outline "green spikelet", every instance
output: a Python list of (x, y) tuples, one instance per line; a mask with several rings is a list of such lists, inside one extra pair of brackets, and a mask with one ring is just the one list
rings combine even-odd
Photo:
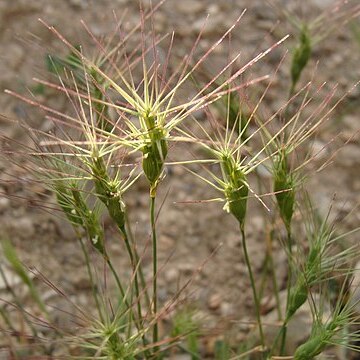
[(300, 41), (298, 45), (295, 49), (292, 59), (291, 69), (291, 73), (292, 85), (291, 92), (293, 92), (300, 78), (301, 74), (308, 62), (310, 58), (312, 49), (310, 35), (307, 27), (303, 26), (300, 36)]
[(167, 143), (165, 139), (162, 139), (151, 142), (151, 144), (144, 147), (143, 152), (143, 157), (142, 164), (144, 172), (150, 184), (154, 184), (159, 178), (162, 172), (164, 163), (164, 159), (166, 158), (167, 152)]
[(142, 150), (143, 154), (142, 163), (143, 170), (151, 186), (150, 195), (154, 196), (156, 191), (157, 183), (161, 175), (163, 170), (164, 164), (168, 151), (168, 146), (164, 129), (155, 126), (155, 120), (153, 116), (146, 116), (144, 119), (148, 132), (147, 136), (146, 143)]
[(114, 192), (112, 196), (108, 201), (107, 208), (111, 217), (122, 231), (125, 227), (125, 220), (126, 222), (124, 207), (125, 209), (125, 207), (120, 197), (120, 195), (115, 194)]
[(308, 340), (303, 344), (298, 347), (294, 355), (294, 360), (308, 360), (312, 359), (316, 356), (318, 355), (324, 350), (326, 343), (324, 344), (320, 335), (318, 335)]
[[(353, 307), (353, 304), (348, 303), (344, 304), (340, 296), (332, 310), (331, 314), (324, 323), (321, 318), (322, 312), (317, 311), (317, 317), (312, 326), (312, 330), (309, 339), (297, 348), (294, 355), (294, 360), (303, 360), (312, 359), (323, 352), (329, 344), (336, 344), (351, 348), (349, 340), (354, 336), (354, 339), (358, 339), (358, 333), (356, 332), (351, 335), (348, 332), (349, 326), (352, 322), (357, 323), (358, 317)], [(344, 329), (347, 329), (346, 333), (343, 332)]]
[(246, 179), (245, 175), (242, 170), (238, 167), (234, 160), (231, 156), (224, 156), (221, 166), (222, 167), (223, 175), (226, 185), (224, 192), (227, 202), (225, 206), (225, 210), (229, 212), (236, 218), (239, 223), (241, 228), (244, 229), (245, 223), (247, 205), (248, 193), (249, 190), (246, 184)]
[(61, 208), (67, 218), (73, 226), (83, 226), (83, 221), (76, 208), (72, 194), (70, 189), (76, 189), (78, 185), (74, 182), (70, 184), (67, 188), (61, 181), (57, 181), (54, 185), (54, 187), (56, 194), (56, 199), (58, 204)]
[(305, 264), (301, 274), (297, 278), (296, 284), (291, 288), (289, 298), (289, 303), (287, 308), (286, 319), (289, 320), (295, 313), (305, 302), (308, 298), (309, 288), (318, 282), (320, 279), (319, 277), (321, 273), (321, 250), (319, 242), (315, 242), (311, 247), (307, 256)]
[(92, 246), (106, 258), (107, 257), (104, 245), (104, 235), (100, 224), (96, 216), (88, 207), (81, 193), (77, 182), (73, 181), (65, 186), (62, 182), (58, 181), (54, 185), (56, 192), (57, 202), (70, 222), (71, 222), (73, 226), (81, 226), (86, 232), (91, 242)]
[(103, 230), (95, 213), (89, 209), (86, 203), (78, 189), (73, 189), (72, 193), (77, 212), (82, 219), (82, 225), (85, 230), (86, 231), (92, 246), (106, 259), (108, 259), (104, 244), (104, 234)]
[(321, 354), (325, 349), (329, 343), (329, 341), (336, 332), (336, 328), (333, 328), (334, 322), (336, 316), (328, 322), (330, 323), (324, 324), (320, 319), (313, 322), (310, 338), (296, 349), (294, 356), (294, 360), (305, 360), (312, 359)]
[(99, 158), (94, 158), (92, 166), (91, 165), (92, 170), (96, 193), (98, 197), (104, 204), (108, 210), (110, 216), (121, 230), (125, 227), (125, 206), (122, 201), (119, 181), (111, 180), (109, 176), (105, 165), (103, 159)]
[(286, 313), (286, 319), (289, 320), (302, 305), (306, 302), (308, 295), (308, 287), (304, 279), (301, 275), (298, 280), (296, 285), (292, 288), (291, 288), (289, 296), (289, 300)]
[(293, 175), (290, 173), (287, 164), (287, 157), (285, 151), (282, 151), (279, 156), (274, 165), (274, 183), (273, 187), (281, 216), (286, 226), (289, 230), (291, 223), (292, 217), (294, 212), (295, 196), (295, 191), (294, 189), (295, 183)]
[(307, 274), (307, 280), (308, 284), (310, 284), (315, 283), (318, 279), (319, 276), (323, 274), (323, 270), (325, 270), (326, 269), (322, 269), (322, 256), (321, 243), (319, 242), (315, 242), (311, 247), (308, 255), (306, 264), (304, 265), (306, 266), (305, 270)]
[(94, 213), (90, 212), (87, 213), (86, 221), (85, 225), (88, 233), (89, 238), (93, 247), (102, 255), (103, 255), (106, 260), (108, 259), (104, 244), (104, 234), (102, 229)]

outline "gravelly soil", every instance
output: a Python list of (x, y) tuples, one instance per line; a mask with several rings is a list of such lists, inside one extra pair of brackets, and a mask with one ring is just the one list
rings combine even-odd
[[(182, 168), (174, 168), (168, 174), (160, 194), (164, 204), (159, 219), (159, 233), (160, 263), (166, 264), (159, 276), (160, 300), (165, 303), (187, 279), (193, 277), (193, 283), (184, 294), (199, 307), (198, 316), (210, 330), (207, 339), (210, 353), (213, 341), (224, 328), (235, 341), (239, 342), (250, 327), (246, 325), (251, 318), (252, 298), (246, 268), (243, 263), (238, 230), (235, 222), (224, 213), (220, 203), (192, 204), (181, 203), (188, 200), (208, 199), (217, 196)], [(84, 0), (48, 1), (0, 0), (0, 112), (7, 117), (24, 120), (45, 131), (51, 130), (51, 123), (37, 110), (3, 93), (4, 88), (24, 94), (34, 89), (33, 77), (45, 74), (45, 57), (47, 53), (67, 53), (57, 39), (39, 22), (38, 17), (56, 27), (74, 43), (92, 44), (80, 22), (82, 18), (97, 37), (108, 33), (114, 28), (114, 12), (118, 18), (125, 14), (124, 28), (129, 29), (140, 19), (137, 1), (117, 0), (88, 1)], [(54, 283), (60, 285), (70, 297), (83, 306), (88, 304), (89, 287), (82, 255), (71, 228), (61, 217), (39, 209), (37, 202), (52, 198), (40, 185), (29, 181), (27, 172), (2, 159), (0, 163), (2, 172), (0, 188), (0, 226), (17, 247), (21, 259), (30, 267), (35, 267)], [(175, 55), (183, 56), (191, 47), (208, 13), (209, 17), (204, 31), (200, 51), (206, 48), (231, 26), (246, 6), (247, 11), (232, 37), (231, 52), (242, 51), (242, 64), (293, 29), (283, 17), (280, 8), (273, 8), (260, 0), (254, 1), (168, 0), (160, 9), (156, 16), (155, 27), (158, 32), (175, 31), (179, 45), (173, 51)], [(360, 214), (356, 209), (360, 199), (360, 146), (356, 133), (359, 129), (359, 115), (356, 111), (359, 104), (360, 91), (356, 90), (343, 102), (316, 139), (313, 148), (318, 149), (331, 142), (323, 155), (311, 164), (313, 177), (308, 181), (308, 188), (321, 214), (325, 214), (334, 194), (333, 217), (342, 219), (340, 225), (342, 232), (359, 226)], [(359, 46), (347, 25), (342, 30), (336, 31), (316, 46), (313, 58), (306, 76), (310, 77), (317, 61), (316, 84), (327, 81), (326, 90), (339, 83), (338, 97), (360, 77)], [(270, 218), (256, 200), (251, 200), (248, 225), (249, 249), (255, 270), (260, 274), (265, 256), (265, 245), (268, 234), (265, 220)], [(147, 224), (147, 198), (145, 181), (136, 185), (137, 195), (128, 197), (129, 212), (136, 238), (144, 245), (150, 233)], [(285, 101), (288, 81), (289, 56), (287, 56), (265, 101), (270, 111), (274, 111)], [(325, 2), (308, 0), (306, 6), (296, 1), (288, 1), (286, 6), (302, 18), (313, 18), (320, 13)], [(276, 50), (249, 72), (269, 73), (277, 66), (286, 49), (291, 49), (294, 43), (291, 37), (280, 50)], [(29, 141), (21, 128), (6, 120), (0, 120), (1, 132), (21, 142)], [(114, 241), (109, 244), (118, 267), (127, 268), (116, 232), (109, 224), (108, 231)], [(280, 286), (284, 285), (286, 277), (286, 257), (277, 245), (276, 267)], [(227, 45), (223, 44), (214, 54), (208, 69), (218, 68), (227, 56)], [(51, 92), (43, 94), (44, 101), (61, 110), (67, 105)], [(319, 173), (315, 172), (324, 159), (346, 142), (326, 169)], [(39, 285), (48, 301), (56, 305), (62, 302), (39, 281)], [(260, 173), (262, 182), (267, 186), (270, 179), (266, 173)], [(205, 259), (209, 259), (200, 273), (195, 272)], [(63, 314), (57, 314), (59, 320), (65, 322)], [(147, 265), (150, 274), (150, 260)], [(269, 306), (264, 301), (264, 309)]]

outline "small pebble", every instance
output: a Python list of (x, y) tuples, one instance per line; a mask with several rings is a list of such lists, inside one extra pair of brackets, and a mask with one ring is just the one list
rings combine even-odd
[(179, 273), (178, 269), (177, 269), (173, 267), (173, 268), (168, 269), (165, 273), (165, 278), (167, 282), (171, 283), (175, 282), (178, 278), (179, 277)]
[(219, 309), (219, 308), (221, 304), (221, 295), (219, 294), (215, 294), (211, 295), (208, 301), (208, 308), (213, 311)]
[(0, 197), (0, 213), (2, 213), (6, 211), (9, 207), (10, 205), (10, 200), (6, 197)]
[(32, 220), (30, 218), (26, 217), (22, 217), (21, 219), (15, 220), (13, 225), (16, 230), (24, 237), (29, 238), (35, 234), (35, 227)]

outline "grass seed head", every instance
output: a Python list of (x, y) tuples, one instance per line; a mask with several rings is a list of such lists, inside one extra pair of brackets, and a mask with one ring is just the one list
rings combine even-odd
[(73, 196), (75, 207), (76, 205), (76, 211), (82, 219), (83, 227), (86, 232), (88, 236), (92, 246), (107, 260), (107, 254), (105, 249), (104, 240), (104, 234), (103, 229), (97, 216), (96, 212), (90, 210), (80, 191), (77, 189), (72, 189), (71, 191)]
[(98, 197), (104, 204), (108, 210), (109, 214), (114, 221), (121, 230), (125, 227), (125, 205), (122, 200), (122, 193), (121, 184), (119, 180), (115, 179), (114, 180), (110, 179), (106, 166), (102, 158), (93, 158), (92, 166), (91, 166), (96, 193)]
[(142, 150), (143, 154), (142, 163), (143, 170), (145, 175), (149, 182), (151, 187), (151, 191), (152, 195), (156, 190), (157, 183), (162, 174), (163, 169), (165, 160), (168, 152), (168, 146), (164, 129), (159, 127), (155, 127), (148, 130), (148, 141), (145, 145)]
[(225, 185), (224, 190), (225, 197), (227, 202), (224, 208), (231, 213), (235, 217), (239, 223), (242, 229), (244, 228), (246, 215), (247, 203), (249, 189), (246, 183), (246, 179), (245, 175), (237, 163), (231, 155), (224, 155), (222, 159), (221, 166)]
[(291, 224), (292, 217), (293, 217), (295, 201), (295, 182), (294, 177), (288, 167), (287, 160), (287, 156), (285, 151), (281, 151), (278, 157), (275, 161), (274, 168), (274, 184), (273, 186), (280, 213), (281, 217), (284, 222), (286, 227), (289, 229)]
[(304, 25), (301, 30), (300, 36), (299, 43), (295, 49), (292, 59), (291, 69), (292, 91), (293, 92), (300, 78), (301, 74), (306, 66), (311, 56), (312, 48), (310, 34), (308, 29), (306, 25)]
[(83, 226), (83, 221), (76, 208), (73, 196), (72, 195), (71, 188), (75, 189), (78, 188), (77, 184), (74, 182), (71, 183), (70, 186), (65, 185), (63, 181), (58, 180), (54, 182), (53, 188), (54, 186), (54, 191), (56, 195), (56, 200), (58, 204), (70, 223), (74, 226)]
[(291, 288), (289, 296), (289, 302), (287, 307), (286, 316), (286, 320), (289, 320), (295, 313), (306, 301), (308, 297), (308, 295), (309, 289), (303, 276), (300, 276), (298, 281), (296, 285), (292, 288)]
[[(358, 341), (359, 337), (359, 332), (356, 330), (351, 330), (350, 324), (358, 325), (358, 316), (354, 310), (353, 306), (350, 302), (344, 304), (342, 300), (345, 289), (345, 286), (340, 290), (340, 295), (330, 316), (326, 321), (322, 321), (322, 310), (315, 307), (315, 313), (316, 319), (314, 319), (310, 336), (307, 341), (297, 348), (294, 355), (294, 360), (303, 360), (312, 359), (321, 354), (328, 345), (338, 345), (352, 348), (352, 340)], [(341, 331), (346, 328), (346, 332)], [(356, 345), (354, 349), (358, 349)]]
[(294, 355), (294, 360), (307, 360), (312, 359), (323, 351), (325, 346), (323, 342), (320, 334), (316, 336), (312, 338), (311, 338), (303, 344), (299, 346)]

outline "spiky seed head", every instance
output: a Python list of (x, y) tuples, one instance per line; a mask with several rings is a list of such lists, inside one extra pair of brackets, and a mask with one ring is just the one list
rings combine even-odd
[(74, 226), (83, 226), (83, 221), (76, 208), (72, 194), (70, 189), (77, 189), (79, 190), (77, 185), (74, 181), (70, 184), (65, 184), (59, 180), (54, 182), (54, 189), (55, 191), (57, 204), (58, 204), (68, 220)]
[(92, 211), (88, 211), (85, 218), (85, 224), (84, 224), (88, 233), (89, 238), (93, 247), (106, 259), (107, 259), (107, 254), (105, 249), (104, 240), (104, 233), (102, 228), (97, 218)]
[[(142, 165), (144, 173), (150, 184), (151, 188), (151, 193), (156, 191), (156, 186), (159, 179), (162, 173), (165, 161), (168, 151), (168, 147), (165, 130), (160, 127), (150, 128), (147, 135), (148, 137), (148, 143), (144, 146), (142, 150), (143, 154), (142, 161)], [(153, 126), (155, 120), (151, 119), (147, 119), (148, 126)]]
[(110, 199), (108, 199), (108, 203), (107, 207), (110, 215), (117, 225), (122, 231), (125, 227), (125, 223), (126, 219), (125, 214), (125, 208), (124, 203), (123, 203), (119, 194), (114, 193)]
[(108, 259), (104, 243), (104, 233), (101, 225), (98, 218), (94, 212), (90, 210), (83, 197), (81, 193), (78, 189), (72, 189), (71, 191), (77, 211), (82, 220), (82, 225), (88, 236), (91, 244), (105, 259)]
[(321, 334), (318, 334), (318, 335), (311, 338), (303, 344), (298, 347), (294, 355), (294, 360), (307, 360), (312, 359), (317, 355), (318, 355), (323, 351), (325, 346), (323, 340), (322, 342)]
[(226, 200), (227, 201), (224, 209), (231, 213), (235, 217), (239, 223), (241, 228), (244, 229), (245, 223), (247, 204), (248, 194), (249, 190), (246, 181), (246, 176), (231, 155), (224, 154), (221, 164), (225, 185), (224, 192)]
[(275, 160), (274, 167), (274, 183), (273, 187), (278, 205), (280, 213), (280, 215), (284, 222), (286, 227), (290, 228), (292, 217), (293, 217), (295, 201), (295, 180), (293, 175), (290, 171), (288, 167), (287, 160), (287, 156), (285, 151), (281, 151)]
[(301, 31), (299, 43), (294, 52), (292, 60), (291, 68), (292, 90), (296, 87), (296, 85), (300, 78), (301, 74), (308, 62), (310, 58), (312, 49), (311, 42), (310, 34), (308, 29), (306, 25), (304, 25)]
[(226, 209), (236, 218), (240, 225), (243, 230), (245, 223), (247, 203), (248, 191), (247, 185), (243, 184), (238, 188), (234, 188), (230, 186), (225, 189), (225, 194), (227, 202)]
[(91, 169), (95, 186), (96, 194), (98, 197), (104, 204), (108, 210), (110, 216), (121, 230), (125, 227), (125, 205), (122, 200), (122, 193), (120, 187), (120, 181), (110, 179), (106, 166), (102, 158), (96, 157), (92, 159), (92, 164)]
[(155, 141), (148, 145), (143, 148), (143, 158), (142, 162), (143, 170), (150, 184), (154, 184), (158, 180), (161, 175), (163, 168), (164, 164), (164, 160), (167, 154), (168, 148), (167, 143), (165, 139), (162, 139)]
[(308, 292), (309, 290), (305, 280), (303, 276), (300, 276), (298, 280), (296, 285), (290, 289), (289, 300), (286, 313), (286, 320), (289, 320), (295, 313), (306, 301), (308, 297)]
[(317, 281), (320, 275), (324, 275), (324, 270), (326, 274), (327, 268), (322, 264), (323, 260), (323, 251), (321, 248), (321, 244), (319, 241), (317, 242), (311, 246), (306, 262), (305, 266), (305, 270), (307, 274), (307, 280), (308, 284), (312, 284)]

